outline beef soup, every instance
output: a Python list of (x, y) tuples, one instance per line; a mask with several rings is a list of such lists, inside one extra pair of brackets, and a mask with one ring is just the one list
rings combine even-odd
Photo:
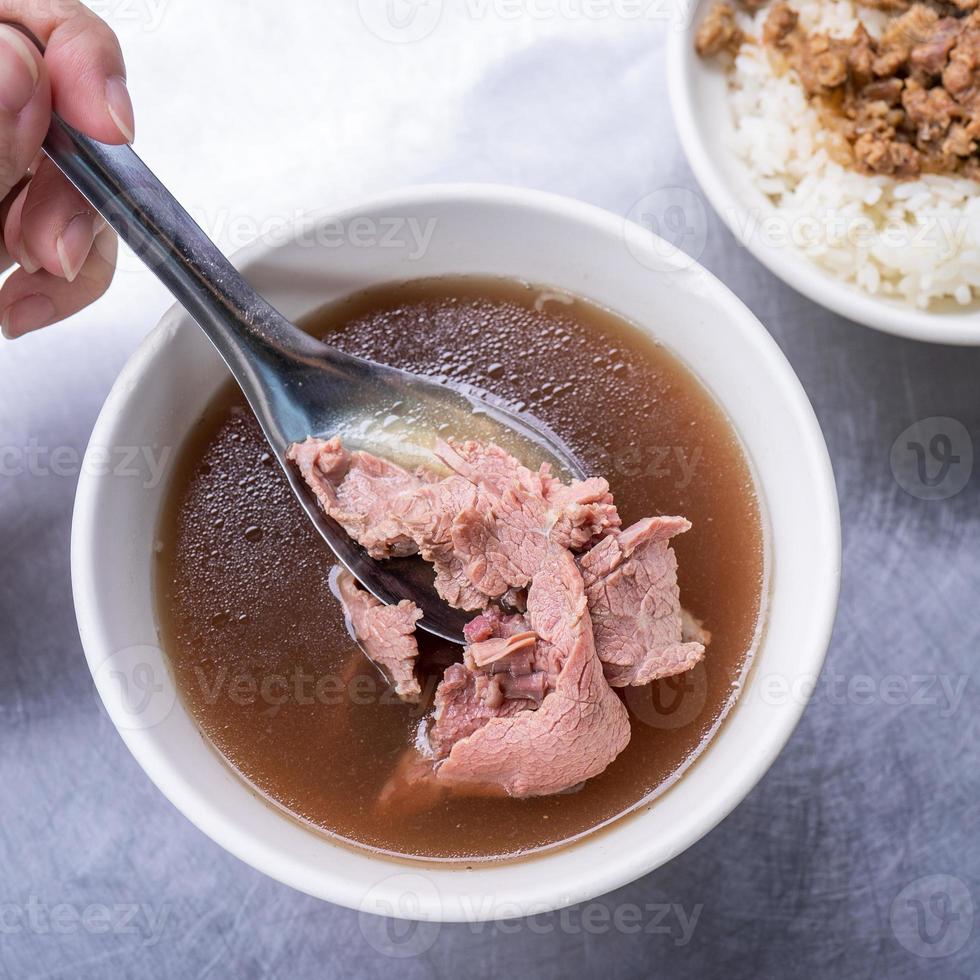
[(764, 618), (765, 551), (759, 503), (748, 463), (728, 421), (706, 390), (676, 359), (633, 325), (568, 295), (507, 281), (448, 279), (385, 286), (353, 297), (312, 317), (307, 326), (344, 350), (426, 374), (472, 383), (533, 412), (564, 438), (592, 473), (608, 478), (624, 528), (649, 515), (684, 515), (693, 528), (673, 541), (684, 608), (711, 634), (706, 656), (690, 671), (646, 685), (616, 688), (629, 716), (629, 743), (607, 768), (570, 793), (524, 798), (459, 791), (431, 794), (404, 778), (420, 726), (446, 669), (462, 659), (462, 649), (419, 633), (418, 704), (404, 702), (405, 675), (396, 690), (353, 640), (330, 586), (339, 587), (335, 560), (295, 500), (238, 390), (230, 387), (213, 401), (181, 451), (160, 530), (157, 585), (161, 639), (188, 710), (220, 753), (256, 790), (297, 818), (346, 842), (404, 857), (464, 861), (507, 857), (568, 842), (643, 804), (649, 804), (690, 766), (720, 726), (742, 683)]

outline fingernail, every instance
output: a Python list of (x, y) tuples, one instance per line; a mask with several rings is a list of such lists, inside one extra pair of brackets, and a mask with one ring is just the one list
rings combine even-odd
[(35, 294), (23, 298), (9, 306), (0, 317), (3, 335), (8, 339), (14, 339), (33, 330), (49, 325), (56, 319), (56, 311), (53, 303), (48, 297), (41, 294)]
[(105, 95), (107, 111), (121, 134), (128, 143), (133, 143), (135, 139), (135, 126), (133, 105), (128, 91), (125, 79), (121, 76), (111, 76), (106, 83)]
[(6, 25), (0, 25), (0, 96), (0, 105), (10, 113), (17, 114), (30, 102), (38, 83), (39, 77), (38, 68), (25, 39), (18, 31)]
[(40, 263), (35, 260), (28, 250), (23, 241), (20, 246), (20, 264), (24, 271), (31, 275), (37, 273), (41, 268)]
[(72, 218), (56, 241), (57, 253), (64, 277), (70, 282), (74, 281), (89, 255), (95, 236), (95, 217), (90, 213), (79, 213)]

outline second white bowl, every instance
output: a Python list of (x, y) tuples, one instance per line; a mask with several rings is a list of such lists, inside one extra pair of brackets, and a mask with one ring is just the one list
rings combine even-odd
[(953, 304), (936, 311), (924, 311), (894, 300), (874, 296), (831, 275), (794, 247), (768, 242), (763, 235), (746, 234), (746, 229), (759, 228), (765, 216), (776, 212), (771, 202), (758, 188), (748, 170), (729, 147), (733, 126), (724, 71), (716, 60), (700, 58), (693, 47), (697, 26), (715, 0), (698, 0), (687, 23), (670, 29), (667, 44), (667, 66), (670, 101), (680, 140), (689, 163), (706, 197), (738, 240), (775, 275), (813, 301), (841, 315), (881, 331), (928, 342), (980, 346), (980, 302), (960, 309)]

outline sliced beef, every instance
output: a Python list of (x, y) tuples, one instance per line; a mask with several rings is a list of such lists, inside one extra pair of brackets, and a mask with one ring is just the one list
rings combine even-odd
[(473, 487), (477, 494), (457, 514), (451, 531), (455, 554), (462, 559), (465, 577), (480, 593), (495, 598), (527, 586), (551, 544), (575, 550), (587, 548), (621, 524), (606, 480), (594, 478), (565, 485), (552, 476), (547, 465), (533, 472), (496, 447), (468, 443), (440, 443), (436, 453), (443, 462)]
[(508, 700), (520, 700), (534, 702), (534, 707), (541, 702), (552, 686), (549, 665), (538, 650), (538, 638), (523, 615), (502, 613), (496, 606), (491, 608), (472, 621), (464, 630), (467, 646), (464, 652), (464, 663), (470, 672), (486, 674), (493, 683), (482, 692), (491, 707)]
[(470, 670), (463, 664), (454, 664), (447, 669), (436, 692), (432, 727), (428, 734), (428, 743), (435, 760), (445, 759), (457, 743), (471, 735), (495, 718), (503, 718), (532, 712), (535, 705), (523, 698), (508, 699), (502, 696), (498, 681), (490, 673)]
[[(346, 451), (339, 441), (311, 439), (291, 447), (288, 453), (329, 514), (377, 558), (416, 553), (435, 566), (438, 591), (455, 606), (480, 612), (467, 626), (463, 662), (448, 664), (436, 692), (433, 712), (422, 728), (419, 744), (403, 761), (382, 794), (381, 803), (421, 786), (423, 799), (436, 801), (445, 790), (533, 797), (569, 790), (604, 770), (629, 742), (627, 711), (610, 685), (639, 684), (692, 667), (704, 652), (696, 620), (686, 622), (691, 639), (683, 641), (674, 556), (668, 540), (690, 526), (680, 518), (653, 518), (624, 531), (607, 482), (596, 478), (564, 484), (545, 465), (533, 471), (497, 447), (470, 442), (438, 444), (437, 456), (451, 472), (446, 477), (425, 469), (414, 473), (364, 453)], [(409, 602), (385, 608), (344, 572), (336, 581), (353, 632), (367, 655), (389, 674), (400, 697), (418, 701), (422, 691), (414, 672), (419, 651), (412, 632), (422, 613)]]
[(334, 519), (376, 559), (414, 554), (418, 547), (394, 517), (402, 500), (411, 496), (419, 487), (422, 481), (397, 465), (367, 453), (346, 451), (338, 437), (327, 440), (311, 438), (288, 447), (287, 458), (297, 465), (305, 481), (313, 490), (325, 512)]
[(542, 559), (548, 540), (543, 518), (544, 506), (543, 498), (517, 485), (504, 490), (499, 497), (482, 492), (475, 495), (471, 506), (460, 511), (453, 522), (452, 541), (455, 555), (460, 559), (464, 577), (481, 594), (493, 598), (501, 596), (512, 589), (525, 587)]
[(435, 566), (437, 591), (453, 606), (467, 610), (481, 610), (492, 599), (514, 594), (527, 586), (550, 541), (573, 550), (584, 550), (621, 525), (607, 481), (595, 478), (566, 485), (552, 476), (546, 464), (534, 472), (497, 447), (470, 442), (439, 442), (436, 455), (454, 472), (442, 480), (426, 470), (415, 474), (364, 452), (347, 452), (338, 440), (310, 439), (290, 447), (289, 458), (295, 462), (327, 512), (374, 557), (381, 558), (417, 553)]
[(677, 582), (677, 560), (669, 542), (672, 537), (689, 529), (689, 521), (674, 517), (655, 517), (641, 521), (620, 534), (605, 539), (580, 559), (593, 626), (596, 648), (609, 683), (616, 687), (643, 684), (690, 670), (703, 658), (705, 648), (701, 642), (684, 642), (682, 613)]
[(464, 628), (464, 637), (468, 644), (473, 644), (494, 638), (507, 638), (527, 631), (527, 620), (523, 615), (515, 613), (505, 614), (498, 606), (491, 606), (486, 611), (469, 622)]
[(414, 603), (405, 600), (394, 606), (386, 606), (361, 587), (350, 573), (342, 570), (336, 579), (336, 588), (351, 630), (365, 654), (389, 676), (400, 699), (413, 703), (419, 702), (422, 691), (414, 670), (419, 650), (414, 634), (416, 624), (423, 614)]
[(387, 811), (401, 819), (428, 811), (440, 803), (447, 794), (447, 787), (438, 784), (431, 761), (413, 747), (404, 751), (394, 769), (382, 787), (377, 800), (378, 811)]
[(626, 709), (605, 680), (596, 652), (581, 574), (568, 550), (552, 546), (532, 581), (528, 596), (528, 621), (537, 639), (539, 666), (547, 665), (553, 685), (538, 707), (522, 707), (520, 702), (507, 699), (494, 708), (487, 698), (487, 677), (462, 668), (448, 672), (436, 695), (436, 711), (430, 737), (438, 762), (437, 779), (445, 785), (477, 785), (502, 789), (515, 798), (565, 792), (604, 770), (628, 743), (630, 732)]
[(549, 536), (551, 541), (574, 552), (586, 550), (621, 526), (621, 520), (616, 509), (607, 480), (599, 478), (591, 478), (566, 485), (553, 478), (546, 478), (544, 482), (545, 496), (549, 506), (549, 517), (551, 521)]
[(451, 531), (457, 515), (475, 503), (476, 491), (468, 481), (458, 477), (441, 480), (426, 470), (413, 474), (395, 464), (366, 453), (346, 451), (337, 437), (326, 441), (312, 437), (289, 448), (288, 458), (297, 464), (305, 481), (315, 492), (325, 512), (332, 517), (376, 559), (418, 554), (435, 566), (437, 591), (448, 602), (459, 609), (478, 610), (487, 604), (487, 596), (476, 589), (463, 573), (463, 561), (455, 554)]
[(435, 583), (438, 593), (452, 606), (466, 610), (478, 610), (486, 607), (488, 595), (476, 587), (467, 575), (465, 559), (457, 553), (454, 537), (454, 530), (462, 515), (472, 512), (478, 505), (478, 493), (471, 483), (460, 477), (454, 476), (443, 480), (424, 483), (414, 494), (400, 501), (397, 517), (398, 522), (415, 542), (423, 559), (433, 564), (435, 569)]
[(495, 668), (501, 666), (509, 670), (515, 665), (528, 663), (528, 650), (535, 645), (537, 638), (533, 631), (527, 631), (508, 637), (494, 637), (469, 645), (466, 655), (468, 665), (472, 664), (473, 669)]
[(535, 654), (537, 636), (532, 630), (506, 638), (502, 637), (489, 639), (469, 646), (466, 651), (464, 661), (470, 671), (487, 674), (491, 681), (491, 686), (485, 693), (492, 708), (506, 700), (532, 701), (535, 706), (539, 704), (550, 690), (552, 679), (548, 670), (542, 669)]

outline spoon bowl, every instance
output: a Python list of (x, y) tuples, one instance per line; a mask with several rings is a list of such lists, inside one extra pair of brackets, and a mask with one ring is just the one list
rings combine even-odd
[(449, 437), (493, 442), (532, 466), (547, 464), (559, 475), (568, 479), (586, 476), (579, 462), (556, 434), (529, 413), (516, 413), (494, 396), (468, 386), (452, 386), (347, 354), (311, 339), (303, 342), (311, 351), (306, 357), (283, 358), (265, 381), (270, 400), (257, 397), (254, 403), (248, 387), (241, 385), (293, 489), (306, 512), (339, 559), (378, 599), (392, 605), (407, 597), (417, 604), (424, 616), (418, 624), (431, 633), (457, 643), (463, 643), (463, 628), (473, 614), (449, 606), (435, 591), (433, 567), (416, 557), (375, 561), (323, 509), (295, 466), (285, 458), (289, 446), (310, 436), (340, 436), (346, 446), (383, 456), (408, 468), (431, 462), (437, 440)]

